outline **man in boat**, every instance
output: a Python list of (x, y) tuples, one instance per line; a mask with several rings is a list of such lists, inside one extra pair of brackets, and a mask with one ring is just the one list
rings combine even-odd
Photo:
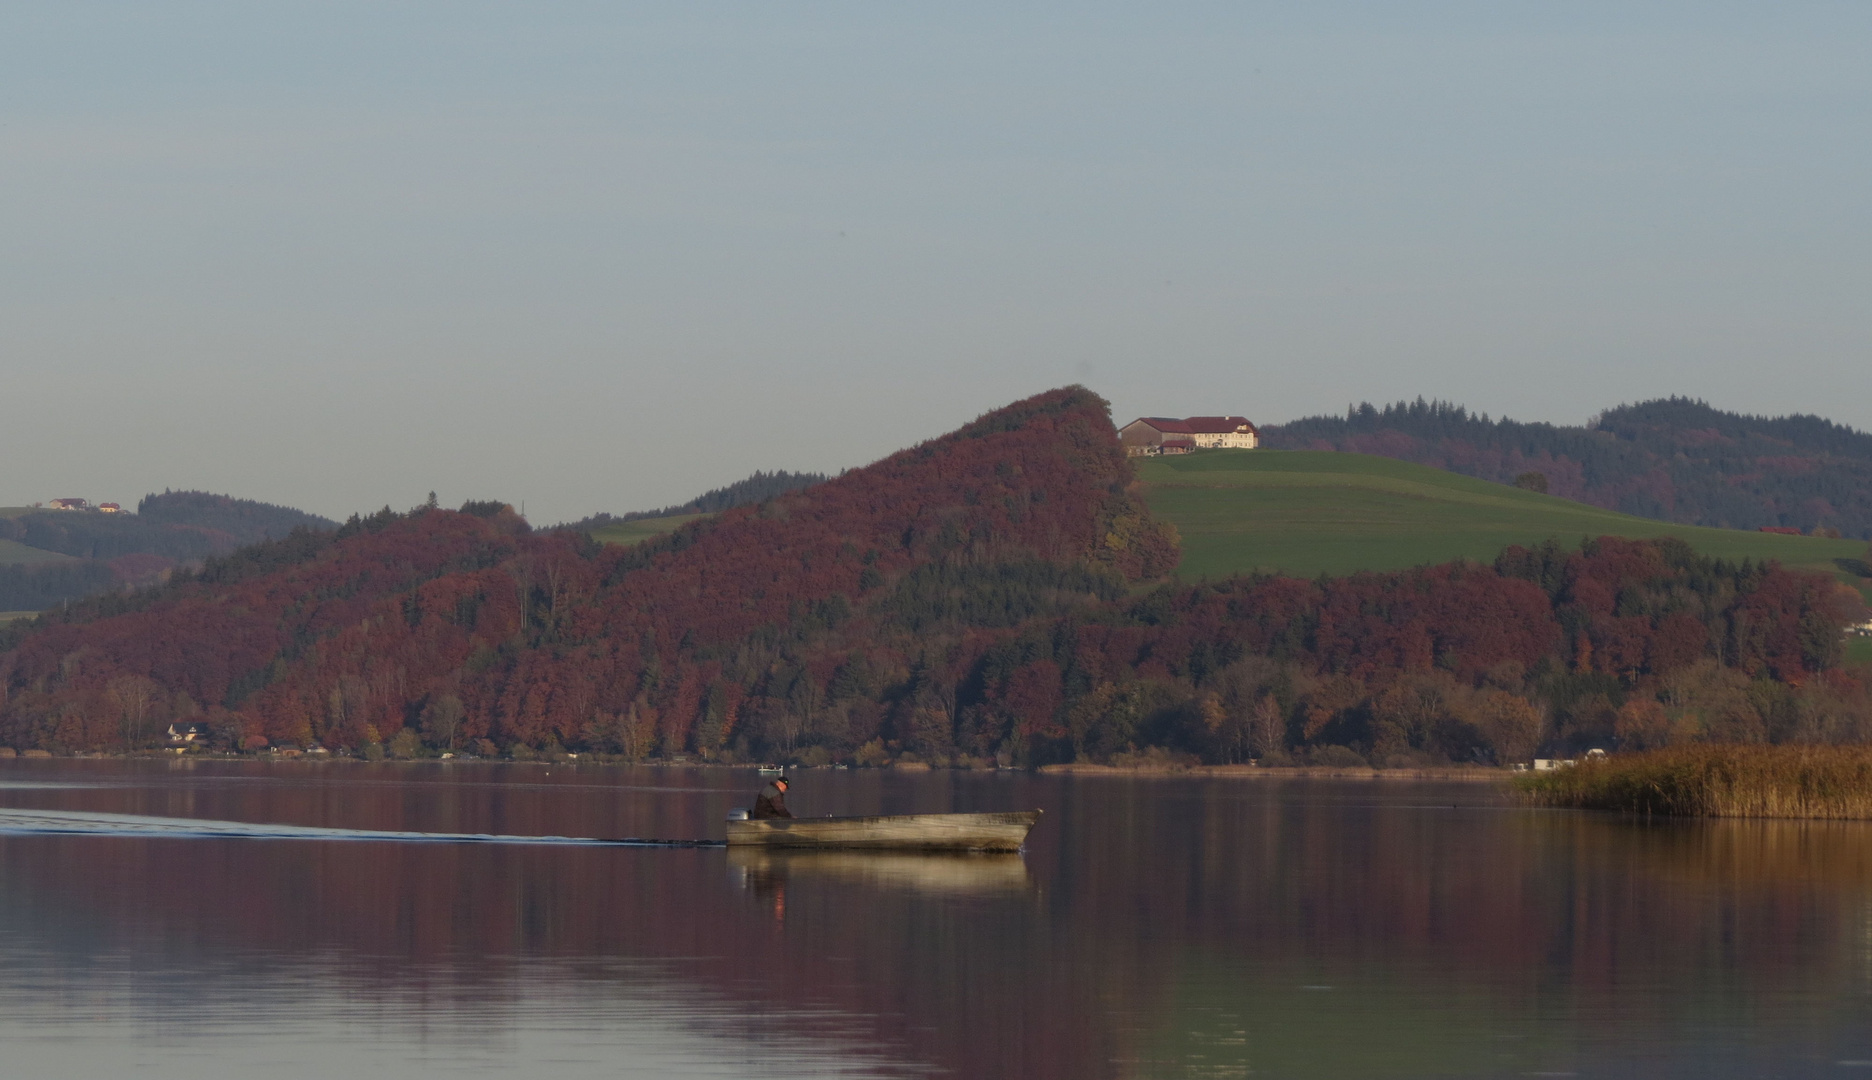
[(753, 820), (780, 818), (790, 818), (794, 817), (785, 804), (784, 797), (789, 785), (789, 778), (781, 776), (765, 786), (757, 798), (749, 817)]

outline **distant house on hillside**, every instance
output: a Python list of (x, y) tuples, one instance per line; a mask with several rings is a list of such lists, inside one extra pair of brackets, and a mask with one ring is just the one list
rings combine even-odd
[(1180, 419), (1159, 417), (1140, 418), (1120, 429), (1120, 439), (1129, 456), (1148, 456), (1163, 453), (1186, 453), (1194, 449), (1233, 448), (1253, 449), (1259, 442), (1258, 429), (1242, 416), (1206, 416)]
[(101, 512), (106, 513), (122, 513), (121, 505), (113, 502), (106, 502), (98, 505), (97, 509)]
[(88, 500), (81, 498), (57, 498), (50, 501), (48, 509), (79, 511), (89, 508)]

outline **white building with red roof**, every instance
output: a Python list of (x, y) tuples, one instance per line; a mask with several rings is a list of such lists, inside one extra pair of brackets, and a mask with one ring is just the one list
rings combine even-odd
[(1258, 429), (1243, 416), (1204, 416), (1184, 418), (1147, 417), (1138, 419), (1120, 429), (1119, 436), (1130, 456), (1153, 455), (1166, 452), (1185, 452), (1189, 449), (1257, 448), (1259, 440)]

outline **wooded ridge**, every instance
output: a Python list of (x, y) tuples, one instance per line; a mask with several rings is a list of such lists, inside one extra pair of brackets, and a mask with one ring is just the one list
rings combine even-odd
[(355, 518), (333, 534), (304, 531), (217, 558), (153, 591), (93, 599), (0, 636), (0, 744), (65, 751), (148, 748), (172, 720), (204, 724), (224, 748), (317, 744), (369, 756), (469, 751), (523, 757), (569, 750), (639, 758), (985, 765), (1123, 761), (1145, 753), (1221, 762), (1250, 759), (1393, 765), (1522, 760), (1541, 748), (1705, 740), (1843, 741), (1872, 738), (1865, 674), (1841, 664), (1841, 629), (1862, 614), (1856, 593), (1820, 575), (1704, 558), (1677, 541), (1592, 540), (1579, 547), (1509, 548), (1492, 566), (1466, 563), (1311, 580), (1246, 575), (1193, 586), (1170, 581), (1177, 536), (1145, 508), (1102, 399), (1072, 386), (1015, 403), (948, 434), (811, 487), (703, 519), (629, 549), (598, 544), (576, 530), (535, 531), (497, 502)]

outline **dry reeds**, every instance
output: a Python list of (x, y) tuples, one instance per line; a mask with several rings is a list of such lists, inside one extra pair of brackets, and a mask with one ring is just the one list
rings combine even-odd
[(1807, 745), (1704, 745), (1679, 747), (1585, 761), (1574, 767), (1515, 777), (1511, 785), (1525, 798), (1536, 805), (1614, 810), (1651, 815), (1750, 818), (1872, 819), (1872, 747)]

